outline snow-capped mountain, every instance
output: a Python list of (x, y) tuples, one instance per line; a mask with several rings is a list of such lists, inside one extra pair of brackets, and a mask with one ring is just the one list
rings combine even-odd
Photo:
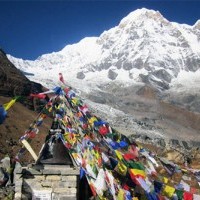
[(80, 87), (79, 82), (87, 84), (99, 85), (100, 83), (119, 82), (124, 84), (147, 83), (152, 85), (160, 89), (168, 89), (172, 80), (177, 77), (181, 71), (185, 71), (196, 72), (200, 67), (200, 34), (199, 21), (193, 26), (171, 22), (164, 18), (158, 11), (150, 10), (143, 8), (135, 11), (131, 13), (122, 20), (119, 25), (104, 32), (98, 37), (85, 38), (76, 44), (68, 45), (61, 51), (43, 55), (34, 61), (23, 60), (8, 56), (11, 61), (21, 70), (35, 74), (30, 78), (36, 81), (42, 78), (45, 83), (48, 79), (57, 80), (58, 73), (62, 72), (67, 81)]
[[(148, 117), (153, 119), (155, 126), (155, 120), (159, 121), (156, 126), (161, 127), (163, 117), (161, 116), (165, 110), (157, 100), (152, 100), (155, 93), (142, 86), (149, 85), (159, 92), (159, 96), (176, 104), (182, 105), (194, 111), (200, 111), (198, 104), (200, 97), (200, 84), (198, 84), (200, 79), (200, 19), (192, 26), (171, 22), (166, 19), (157, 11), (142, 8), (130, 13), (130, 14), (121, 20), (119, 24), (115, 27), (103, 32), (99, 37), (90, 37), (82, 39), (79, 43), (68, 45), (60, 51), (43, 55), (34, 61), (18, 59), (8, 55), (9, 60), (19, 69), (27, 73), (27, 77), (33, 81), (41, 83), (50, 88), (58, 84), (58, 73), (62, 72), (65, 80), (69, 84), (85, 94), (92, 101), (98, 103), (111, 105), (125, 113), (133, 114), (140, 118)], [(141, 99), (141, 95), (148, 96), (151, 100), (147, 102), (145, 98)], [(169, 126), (167, 120), (163, 127), (163, 129)], [(177, 125), (173, 130), (178, 130)], [(182, 130), (186, 133), (186, 129)]]

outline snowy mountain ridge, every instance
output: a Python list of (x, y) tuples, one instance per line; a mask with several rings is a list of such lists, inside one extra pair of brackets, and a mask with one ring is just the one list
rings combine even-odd
[(81, 83), (88, 84), (98, 85), (102, 83), (106, 83), (118, 81), (122, 83), (130, 84), (141, 83), (149, 84), (159, 89), (169, 89), (171, 81), (177, 77), (180, 71), (187, 71), (196, 72), (200, 67), (200, 38), (199, 21), (193, 26), (171, 22), (164, 18), (159, 12), (142, 8), (130, 13), (129, 15), (122, 19), (118, 26), (104, 32), (98, 37), (84, 38), (79, 43), (65, 46), (61, 51), (43, 55), (34, 61), (18, 59), (8, 55), (9, 59), (20, 69), (36, 75), (29, 78), (35, 81), (39, 80), (45, 83), (48, 79), (57, 80), (57, 75), (60, 71), (69, 82), (77, 87), (80, 87), (79, 83), (81, 78)]
[(194, 138), (199, 138), (198, 116), (181, 109), (181, 107), (200, 113), (200, 86), (199, 82), (200, 78), (200, 19), (192, 26), (171, 22), (166, 19), (157, 11), (142, 8), (130, 13), (129, 15), (122, 19), (118, 25), (104, 32), (98, 37), (91, 37), (85, 38), (76, 44), (68, 45), (60, 51), (42, 55), (34, 61), (18, 59), (8, 55), (11, 62), (22, 71), (27, 72), (26, 76), (33, 81), (38, 82), (49, 88), (55, 87), (59, 84), (58, 75), (62, 71), (66, 83), (76, 88), (78, 92), (81, 92), (81, 97), (85, 98), (98, 114), (100, 116), (116, 126), (120, 125), (121, 130), (129, 133), (136, 132), (152, 135), (166, 137), (179, 138), (184, 137), (189, 139)]

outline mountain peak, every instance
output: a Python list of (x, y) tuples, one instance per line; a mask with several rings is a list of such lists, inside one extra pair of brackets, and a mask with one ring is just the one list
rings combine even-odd
[(126, 24), (131, 23), (135, 21), (139, 21), (138, 20), (142, 22), (147, 20), (148, 19), (152, 19), (154, 21), (159, 22), (157, 21), (164, 22), (168, 22), (168, 20), (167, 20), (163, 17), (159, 11), (152, 10), (144, 8), (140, 8), (142, 9), (138, 9), (132, 12), (122, 19), (119, 25), (123, 27)]
[[(59, 52), (55, 52), (41, 57), (42, 58), (32, 62), (16, 60), (11, 57), (10, 58), (16, 65), (16, 66), (24, 71), (28, 71), (36, 76), (29, 77), (34, 81), (38, 80), (53, 84), (50, 79), (54, 80), (56, 75), (60, 72), (70, 75), (70, 84), (76, 84), (76, 88), (82, 87), (83, 82), (87, 84), (99, 85), (103, 83), (118, 82), (125, 82), (130, 85), (136, 83), (149, 84), (160, 90), (164, 90), (169, 89), (172, 79), (176, 78), (181, 70), (194, 72), (200, 69), (199, 64), (199, 59), (200, 51), (198, 47), (200, 35), (198, 31), (194, 31), (194, 27), (188, 26), (186, 27), (177, 23), (173, 23), (168, 21), (157, 11), (142, 8), (132, 12), (121, 21), (119, 25), (104, 32), (99, 37), (85, 38), (76, 44), (68, 45)], [(197, 21), (196, 26), (200, 23)]]
[(193, 27), (199, 29), (200, 29), (200, 19), (198, 20), (197, 20)]
[(143, 17), (147, 16), (145, 17), (150, 17), (154, 16), (163, 17), (160, 13), (159, 11), (152, 10), (144, 8), (140, 8), (142, 9), (138, 9), (130, 13), (124, 18), (123, 17), (122, 21), (125, 20), (135, 20), (139, 18)]
[(141, 15), (152, 14), (159, 13), (159, 11), (157, 11), (150, 9), (144, 8), (140, 8), (142, 9), (137, 9), (134, 11), (130, 13), (129, 12), (129, 16), (128, 14), (127, 17), (130, 16), (134, 15), (137, 16)]

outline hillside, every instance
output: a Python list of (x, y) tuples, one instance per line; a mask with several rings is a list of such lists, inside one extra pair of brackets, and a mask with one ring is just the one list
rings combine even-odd
[[(19, 142), (19, 138), (25, 133), (26, 129), (28, 129), (30, 124), (35, 120), (38, 114), (38, 113), (25, 107), (25, 106), (18, 102), (16, 103), (15, 103), (13, 107), (9, 109), (7, 118), (6, 119), (4, 123), (0, 125), (0, 138), (1, 136), (0, 145), (0, 159), (1, 159), (7, 154), (14, 156), (16, 156), (17, 153), (21, 147), (21, 145)], [(31, 145), (37, 154), (40, 150), (47, 134), (52, 120), (47, 118), (44, 122), (40, 129), (40, 131), (38, 135), (35, 140), (34, 139)], [(26, 163), (28, 162), (29, 163), (33, 161), (31, 156), (27, 153), (26, 153), (23, 160), (22, 161)], [(8, 97), (4, 97), (0, 96), (0, 102), (3, 103), (9, 102), (8, 101), (12, 99)]]
[[(25, 130), (29, 128), (29, 126), (34, 120), (38, 114), (38, 112), (33, 111), (36, 110), (42, 105), (37, 105), (37, 101), (34, 100), (29, 97), (30, 93), (38, 92), (42, 92), (42, 87), (40, 84), (32, 82), (25, 77), (22, 72), (15, 67), (7, 58), (5, 53), (2, 51), (0, 51), (0, 104), (8, 103), (14, 96), (22, 96), (19, 102), (15, 103), (14, 106), (9, 109), (7, 117), (4, 123), (0, 125), (0, 138), (1, 136), (0, 145), (0, 160), (7, 154), (15, 156), (18, 150), (20, 149), (21, 145), (19, 142), (19, 138), (24, 134)], [(37, 138), (33, 143), (33, 149), (38, 153), (44, 141), (45, 137), (48, 132), (48, 130), (51, 120), (47, 119), (41, 129), (40, 133)], [(23, 160), (26, 162), (32, 158), (27, 153)]]

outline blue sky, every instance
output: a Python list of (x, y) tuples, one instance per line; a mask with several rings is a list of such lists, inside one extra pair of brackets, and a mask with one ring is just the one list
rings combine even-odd
[(76, 43), (85, 37), (94, 36), (98, 36), (105, 30), (107, 30), (119, 24), (120, 20), (134, 10), (143, 7), (160, 11), (162, 15), (170, 21), (175, 21), (180, 23), (184, 23), (192, 25), (200, 18), (200, 1), (184, 0), (186, 1), (176, 0), (166, 0), (162, 1), (154, 0), (139, 1), (133, 0), (127, 0), (123, 1), (115, 0), (108, 0), (94, 1), (96, 0), (84, 1), (69, 0), (59, 1), (46, 0), (40, 1), (30, 1), (26, 0), (20, 1), (15, 0), (9, 1), (4, 1), (0, 0), (0, 47), (4, 49), (5, 52), (19, 58), (34, 60), (39, 56), (46, 53), (50, 53), (54, 51), (59, 51), (68, 44)]

